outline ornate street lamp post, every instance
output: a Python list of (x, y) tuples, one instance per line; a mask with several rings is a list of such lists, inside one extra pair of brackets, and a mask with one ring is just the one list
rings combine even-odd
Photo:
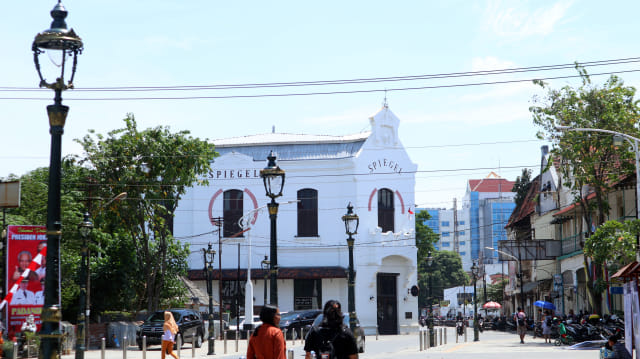
[(429, 303), (429, 312), (427, 316), (427, 324), (429, 339), (429, 343), (431, 343), (431, 346), (435, 346), (435, 337), (434, 328), (433, 307), (432, 276), (431, 269), (433, 262), (433, 258), (431, 252), (428, 252), (428, 255), (426, 259), (426, 264), (429, 269), (428, 286), (428, 294), (427, 299)]
[(473, 296), (474, 306), (474, 341), (479, 341), (479, 333), (478, 320), (477, 305), (476, 284), (478, 277), (479, 269), (476, 263), (474, 262), (471, 268), (472, 276), (473, 276), (474, 290)]
[(345, 225), (346, 234), (348, 235), (347, 241), (349, 253), (348, 292), (348, 303), (350, 330), (355, 334), (355, 330), (357, 318), (355, 307), (355, 280), (354, 271), (353, 252), (354, 240), (353, 235), (357, 233), (359, 222), (359, 217), (353, 213), (353, 207), (350, 202), (347, 208), (347, 213), (342, 218)]
[(85, 331), (88, 326), (88, 315), (86, 312), (87, 279), (88, 265), (88, 238), (94, 226), (90, 219), (90, 214), (85, 212), (83, 221), (78, 226), (78, 230), (82, 238), (81, 258), (80, 277), (80, 284), (79, 307), (77, 322), (77, 335), (75, 359), (84, 359), (85, 343)]
[[(62, 105), (62, 91), (72, 88), (77, 62), (77, 56), (82, 52), (83, 44), (81, 38), (72, 29), (68, 29), (65, 20), (68, 13), (62, 4), (58, 2), (50, 13), (53, 19), (50, 28), (36, 35), (32, 45), (35, 66), (40, 80), (39, 86), (55, 90), (54, 104), (47, 106), (47, 111), (50, 125), (51, 143), (48, 188), (47, 221), (47, 246), (45, 288), (44, 293), (45, 297), (41, 317), (42, 324), (40, 333), (42, 357), (48, 359), (57, 358), (60, 354), (60, 343), (61, 333), (60, 328), (61, 312), (58, 306), (60, 302), (59, 281), (59, 243), (62, 235), (61, 228), (60, 190), (61, 174), (61, 139), (69, 107)], [(47, 82), (41, 71), (39, 60), (39, 55), (47, 52), (50, 58), (55, 58), (59, 59), (60, 73), (55, 75), (56, 81), (51, 83)], [(73, 60), (67, 83), (65, 83), (65, 70), (70, 70), (67, 61), (68, 56)]]
[[(207, 287), (207, 291), (209, 302), (209, 317), (208, 340), (208, 351), (207, 355), (215, 355), (215, 336), (214, 332), (213, 309), (213, 292), (212, 288), (213, 274), (213, 268), (212, 264), (216, 253), (216, 251), (212, 249), (212, 245), (210, 242), (207, 249), (202, 248), (203, 255), (204, 259), (204, 268), (206, 275)], [(222, 320), (221, 316), (220, 318), (221, 322)]]
[(263, 306), (267, 304), (267, 288), (268, 270), (270, 265), (270, 261), (268, 260), (268, 256), (265, 255), (264, 259), (261, 263), (262, 268), (264, 273), (264, 291)]
[[(432, 278), (432, 274), (433, 273), (429, 272), (428, 276), (428, 294), (427, 299), (429, 303), (429, 312), (427, 316), (427, 325), (430, 331), (433, 329), (433, 309)], [(432, 264), (433, 262), (433, 258), (430, 251), (426, 259), (427, 268), (431, 269)]]
[(267, 157), (268, 161), (267, 167), (260, 171), (260, 176), (263, 180), (264, 185), (267, 196), (272, 199), (268, 206), (270, 221), (270, 305), (278, 306), (277, 278), (277, 270), (278, 266), (277, 259), (277, 230), (276, 223), (279, 204), (274, 199), (281, 196), (285, 179), (285, 171), (279, 168), (276, 164), (276, 156), (272, 153)]

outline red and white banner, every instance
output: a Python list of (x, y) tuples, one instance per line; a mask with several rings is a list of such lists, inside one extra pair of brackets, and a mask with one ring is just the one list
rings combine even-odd
[(9, 288), (7, 294), (0, 304), (0, 309), (6, 307), (7, 329), (10, 336), (20, 332), (22, 325), (29, 315), (33, 315), (38, 329), (40, 329), (40, 316), (44, 301), (44, 285), (46, 257), (46, 245), (47, 239), (45, 226), (7, 226), (7, 251), (6, 282)]

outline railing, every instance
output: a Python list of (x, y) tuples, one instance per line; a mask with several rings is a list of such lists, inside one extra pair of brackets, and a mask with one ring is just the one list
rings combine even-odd
[(580, 251), (581, 251), (584, 244), (585, 237), (585, 233), (583, 232), (575, 235), (562, 238), (561, 243), (562, 251), (562, 255), (565, 255)]

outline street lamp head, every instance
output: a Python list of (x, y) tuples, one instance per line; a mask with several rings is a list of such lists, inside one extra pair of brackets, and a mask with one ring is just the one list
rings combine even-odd
[[(40, 86), (62, 91), (73, 87), (73, 80), (75, 73), (77, 61), (77, 56), (83, 51), (83, 43), (80, 37), (75, 33), (73, 29), (68, 29), (65, 20), (68, 13), (62, 4), (59, 1), (50, 13), (53, 19), (50, 28), (36, 35), (32, 45), (32, 50), (34, 54), (34, 61), (40, 80)], [(60, 67), (61, 74), (57, 75), (56, 82), (47, 83), (41, 72), (39, 60), (39, 55), (49, 51), (49, 58), (56, 58), (61, 62), (54, 65)], [(67, 56), (73, 57), (73, 62), (68, 83), (64, 84), (65, 70), (69, 68), (65, 65)]]
[(428, 255), (426, 258), (426, 262), (428, 267), (432, 267), (431, 266), (433, 262), (433, 259), (431, 251), (430, 252), (429, 250)]
[(479, 268), (476, 263), (477, 262), (473, 262), (473, 264), (471, 268), (471, 272), (474, 278), (474, 280), (478, 277), (479, 269)]
[(85, 238), (89, 235), (91, 231), (94, 227), (92, 222), (90, 218), (90, 214), (87, 212), (85, 212), (83, 221), (78, 225), (78, 229), (82, 237)]
[(268, 261), (268, 256), (265, 255), (263, 260), (261, 262), (262, 269), (265, 270), (269, 269), (270, 263), (269, 259)]
[(359, 225), (359, 218), (357, 214), (353, 213), (353, 207), (350, 202), (347, 207), (347, 213), (341, 217), (345, 224), (345, 228), (346, 232), (350, 237), (355, 234), (357, 234), (357, 230)]
[(279, 168), (276, 163), (276, 157), (272, 150), (267, 158), (268, 162), (267, 167), (260, 171), (260, 176), (263, 180), (266, 193), (266, 195), (272, 199), (282, 196), (282, 192), (284, 184), (285, 176), (285, 171)]

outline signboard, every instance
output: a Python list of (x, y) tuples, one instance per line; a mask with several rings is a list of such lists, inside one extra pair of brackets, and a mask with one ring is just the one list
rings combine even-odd
[(0, 182), (0, 208), (16, 208), (20, 206), (20, 181)]
[[(7, 250), (6, 279), (7, 287), (11, 288), (29, 266), (33, 259), (46, 244), (46, 226), (21, 226), (9, 225), (7, 229)], [(39, 332), (41, 323), (40, 316), (44, 301), (44, 290), (45, 262), (43, 258), (41, 267), (29, 273), (25, 279), (21, 281), (18, 288), (7, 305), (7, 328), (9, 335), (20, 332), (22, 325), (29, 315), (33, 315)]]
[(525, 241), (509, 240), (502, 240), (498, 241), (498, 251), (500, 261), (549, 260), (557, 259), (555, 258), (561, 254), (561, 241), (549, 240), (541, 239), (543, 240), (529, 240)]

